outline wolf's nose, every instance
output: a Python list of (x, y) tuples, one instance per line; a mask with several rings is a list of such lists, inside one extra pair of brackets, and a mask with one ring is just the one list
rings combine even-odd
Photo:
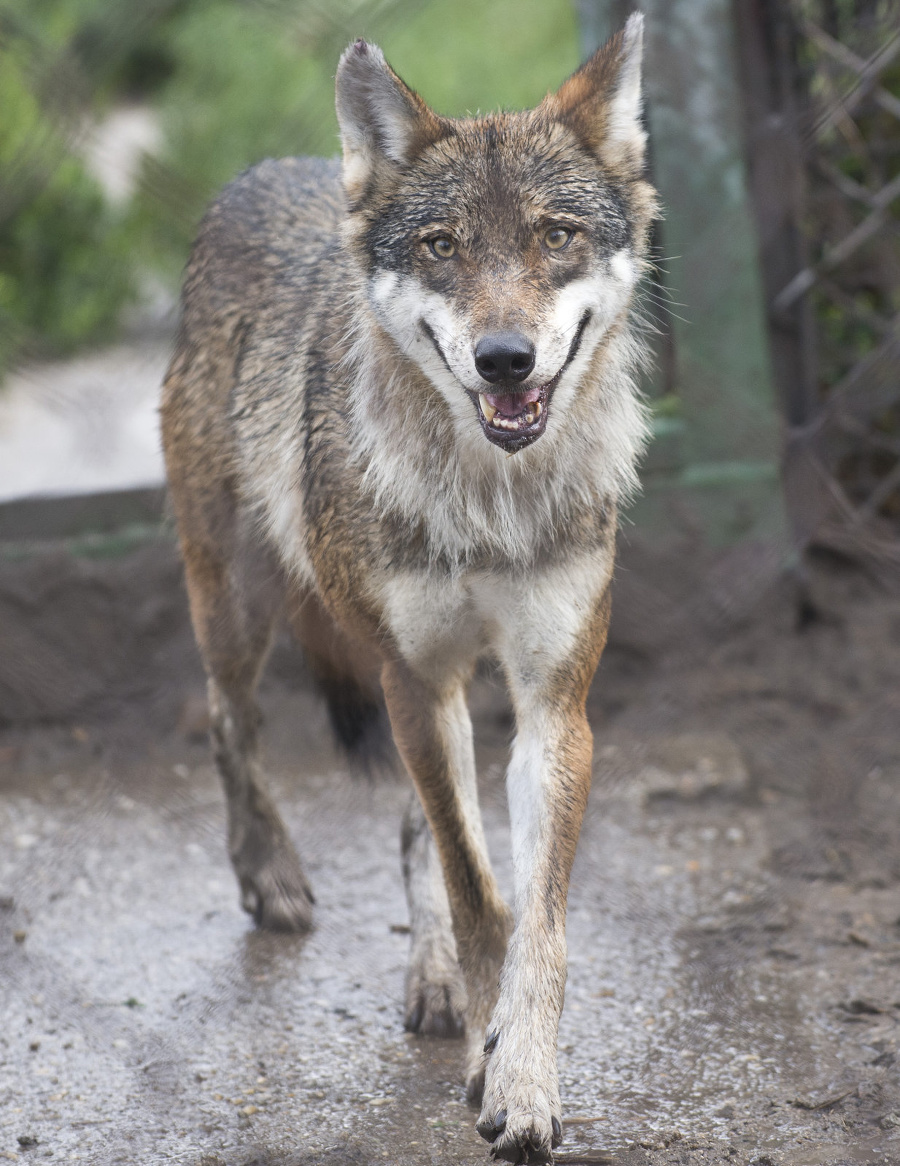
[(474, 356), (476, 368), (482, 378), (492, 384), (503, 380), (520, 382), (527, 378), (535, 365), (535, 349), (533, 344), (522, 335), (514, 332), (507, 331), (493, 334), (483, 337), (476, 346)]

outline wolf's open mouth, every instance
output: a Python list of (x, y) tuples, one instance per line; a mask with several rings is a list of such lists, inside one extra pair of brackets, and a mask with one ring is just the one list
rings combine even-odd
[(591, 318), (591, 310), (586, 310), (581, 319), (563, 365), (551, 380), (542, 385), (510, 393), (468, 393), (476, 402), (484, 435), (492, 442), (509, 453), (516, 452), (537, 440), (546, 430), (551, 397), (558, 382), (577, 354), (586, 328)]
[(508, 452), (515, 452), (536, 440), (544, 432), (547, 422), (549, 398), (559, 377), (558, 373), (551, 381), (546, 384), (514, 393), (479, 393), (477, 397), (479, 416), (483, 430), (488, 439)]

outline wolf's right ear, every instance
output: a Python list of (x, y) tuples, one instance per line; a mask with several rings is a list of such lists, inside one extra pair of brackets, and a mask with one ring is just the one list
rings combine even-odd
[(642, 123), (641, 67), (643, 52), (643, 15), (633, 12), (621, 31), (615, 35), (554, 93), (545, 98), (541, 108), (558, 120), (572, 126), (588, 147), (609, 164), (632, 174), (643, 168), (647, 136)]
[(381, 50), (359, 39), (343, 52), (336, 75), (336, 107), (343, 148), (343, 179), (346, 192), (351, 201), (361, 196), (372, 173), (381, 162), (401, 168), (409, 163), (422, 146), (440, 135), (440, 120), (417, 94), (406, 85), (388, 65)]

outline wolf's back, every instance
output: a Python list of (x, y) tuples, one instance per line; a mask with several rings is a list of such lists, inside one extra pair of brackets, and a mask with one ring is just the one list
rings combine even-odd
[[(242, 458), (237, 444), (253, 440), (252, 426), (239, 435), (235, 428), (235, 405), (246, 382), (256, 381), (253, 390), (258, 399), (274, 406), (279, 384), (282, 409), (286, 408), (290, 392), (294, 392), (294, 414), (302, 405), (302, 369), (291, 387), (284, 386), (284, 369), (315, 331), (323, 300), (340, 274), (339, 226), (345, 209), (337, 161), (314, 158), (289, 158), (276, 161), (267, 160), (242, 174), (223, 191), (203, 219), (186, 271), (176, 349), (162, 389), (162, 425), (170, 482), (176, 497), (180, 480), (191, 478), (191, 490), (212, 479), (238, 475)], [(255, 369), (267, 370), (263, 376), (255, 376)]]
[[(269, 467), (291, 481), (279, 445), (302, 424), (311, 352), (343, 331), (342, 312), (352, 308), (338, 233), (345, 210), (338, 162), (313, 157), (264, 161), (240, 176), (223, 191), (205, 215), (189, 261), (183, 293), (181, 327), (162, 395), (162, 425), (172, 503), (176, 513), (185, 559), (194, 564), (259, 559), (264, 563), (272, 548), (264, 537), (265, 519), (253, 492)], [(313, 629), (291, 620), (305, 651), (312, 675), (325, 701), (336, 742), (358, 769), (371, 773), (393, 761), (376, 674), (369, 675), (345, 644), (338, 642), (326, 612), (317, 607)], [(236, 573), (239, 587), (260, 587), (253, 565), (248, 563)]]

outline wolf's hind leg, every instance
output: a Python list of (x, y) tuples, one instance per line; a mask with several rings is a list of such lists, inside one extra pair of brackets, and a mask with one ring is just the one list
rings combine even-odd
[(406, 1004), (405, 1027), (410, 1031), (441, 1037), (463, 1036), (466, 993), (452, 929), (451, 913), (438, 853), (417, 794), (413, 791), (402, 825), (401, 844), (403, 871), (411, 928), (411, 941), (406, 983)]
[(233, 519), (218, 542), (184, 540), (186, 572), (193, 624), (207, 672), (213, 749), (227, 801), (229, 855), (240, 885), (242, 906), (264, 927), (281, 930), (304, 930), (310, 927), (313, 896), (288, 833), (268, 792), (257, 758), (257, 739), (260, 716), (255, 699), (257, 683), (269, 649), (273, 625), (282, 606), (281, 571), (261, 547), (245, 537)]
[(214, 753), (227, 798), (229, 855), (240, 886), (242, 907), (262, 926), (270, 929), (301, 931), (311, 927), (313, 896), (288, 833), (266, 788), (257, 759), (257, 728), (259, 717), (256, 704), (243, 693), (229, 693), (212, 677), (208, 683)]

